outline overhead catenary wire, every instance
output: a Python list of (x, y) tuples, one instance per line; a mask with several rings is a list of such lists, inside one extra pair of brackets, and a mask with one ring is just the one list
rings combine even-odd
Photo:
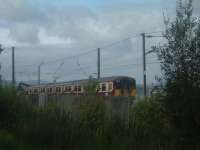
[(58, 67), (54, 73), (52, 74), (56, 75), (59, 70), (61, 69), (64, 64), (64, 62), (62, 62)]
[[(107, 66), (102, 68), (102, 71), (109, 70), (111, 70), (121, 68), (129, 68), (129, 66), (132, 71), (133, 67), (136, 67), (142, 65), (142, 63), (128, 63), (128, 64), (112, 65), (107, 65)], [(65, 73), (67, 74), (63, 75), (64, 78), (65, 76), (65, 80), (66, 80), (66, 76), (68, 77), (73, 76), (78, 73), (77, 72), (77, 71), (81, 71), (79, 67), (78, 69), (69, 70), (70, 73)], [(85, 77), (89, 77), (87, 76), (90, 75), (94, 74), (95, 70), (96, 72), (95, 68), (96, 70), (95, 66), (93, 66), (89, 65), (91, 66), (82, 67), (82, 69), (88, 69), (92, 70), (90, 72), (92, 73), (86, 73), (89, 75), (84, 74)], [(38, 74), (34, 73), (29, 74), (26, 72), (17, 72), (18, 75), (18, 73), (25, 76), (30, 77), (30, 75), (33, 77), (37, 75)], [(156, 64), (160, 64), (160, 61), (155, 61), (151, 62), (147, 62), (148, 65)], [(59, 75), (59, 78), (62, 78), (62, 77), (62, 75)], [(47, 76), (47, 73), (43, 73), (46, 74)]]
[[(44, 61), (43, 64), (44, 65), (46, 65), (58, 62), (72, 59), (77, 58), (81, 56), (87, 55), (88, 54), (95, 51), (94, 50), (93, 48), (92, 50), (90, 50), (86, 52), (71, 56), (69, 56), (58, 59), (48, 61)], [(26, 65), (22, 65), (22, 67), (29, 67), (38, 65), (38, 63), (33, 63), (35, 64)]]
[[(81, 57), (97, 51), (97, 48), (96, 48), (89, 50), (85, 52), (71, 56), (67, 56), (62, 58), (58, 58), (53, 60), (44, 61), (44, 64), (42, 65), (49, 65), (53, 63), (61, 62), (57, 69), (56, 68), (54, 72), (52, 73), (57, 74), (60, 69), (61, 69), (64, 64), (65, 61), (73, 59), (79, 59), (79, 57)], [(122, 39), (103, 46), (98, 46), (103, 50), (108, 50), (105, 48), (113, 47), (111, 46), (117, 45), (121, 43), (132, 39), (133, 38), (137, 38), (141, 36), (138, 34), (136, 34), (136, 35), (125, 38)], [(28, 65), (17, 65), (20, 67), (25, 67), (38, 66), (39, 62), (37, 63), (36, 63)], [(80, 67), (79, 65), (79, 69), (76, 70), (83, 72), (82, 73), (86, 75), (84, 72), (87, 72), (83, 69), (85, 68), (82, 66)], [(156, 32), (146, 33), (148, 34), (161, 33), (157, 31)], [(102, 69), (102, 71), (107, 68), (103, 67)], [(108, 67), (109, 67), (109, 65), (105, 66)], [(131, 64), (129, 65), (133, 65), (135, 64)], [(158, 36), (157, 34), (156, 36)], [(120, 67), (119, 65), (118, 67)]]
[[(129, 64), (113, 65), (109, 65), (105, 67), (104, 67), (100, 70), (104, 71), (107, 70), (111, 70), (121, 68), (129, 68), (129, 66), (131, 70), (133, 67), (141, 66), (143, 64), (141, 63), (129, 63)], [(72, 69), (74, 70), (69, 70), (70, 73), (65, 74), (65, 76), (70, 77), (70, 76), (74, 76), (77, 72), (78, 71), (82, 71), (79, 69)], [(94, 74), (96, 68), (94, 67), (83, 67), (83, 69), (91, 69), (91, 71), (89, 71), (93, 73), (87, 73), (90, 74), (88, 75)], [(146, 63), (149, 65), (158, 64), (161, 62), (159, 61), (154, 61)], [(74, 71), (76, 72), (73, 72)]]
[(85, 68), (82, 68), (78, 60), (77, 63), (77, 64), (80, 70), (84, 75), (88, 75), (84, 69)]
[[(89, 69), (94, 69), (95, 71), (96, 66), (94, 65), (88, 65), (90, 66), (82, 67), (82, 66), (78, 68), (74, 69), (70, 69), (67, 71), (73, 74), (78, 71), (82, 72), (85, 76), (87, 76), (91, 75), (84, 70)], [(104, 67), (101, 69), (102, 71), (114, 68), (118, 68), (116, 67), (120, 68), (124, 67), (131, 66), (141, 65), (141, 63), (131, 63), (127, 64), (113, 65), (111, 65), (105, 64), (103, 65), (107, 67)], [(55, 72), (49, 73), (45, 73), (47, 76), (47, 74), (49, 75), (53, 75), (55, 76), (62, 67), (64, 64), (64, 62), (62, 62), (58, 67)], [(157, 57), (148, 57), (149, 62), (150, 60), (155, 58), (157, 61)], [(36, 76), (38, 74), (34, 73), (31, 73), (32, 76)], [(143, 56), (141, 56), (137, 58), (137, 60), (141, 58)], [(29, 75), (31, 74), (26, 72), (27, 75)], [(148, 63), (146, 64), (150, 64), (152, 63)], [(159, 63), (158, 61), (157, 63)]]
[(138, 38), (139, 36), (140, 35), (136, 35), (129, 37), (116, 41), (111, 43), (107, 45), (105, 45), (99, 48), (103, 49), (114, 46), (115, 45), (116, 45), (125, 41), (127, 41), (133, 38)]
[[(58, 62), (61, 61), (67, 60), (80, 57), (81, 56), (83, 56), (93, 52), (95, 52), (98, 50), (95, 48), (92, 49), (87, 51), (76, 55), (70, 56), (65, 57), (56, 59), (54, 60), (47, 61), (43, 61), (44, 65), (45, 65)], [(111, 43), (112, 44), (108, 44), (101, 47), (100, 45), (101, 50), (102, 49), (106, 49), (105, 48), (111, 47), (118, 44), (131, 39), (134, 38), (140, 37), (139, 36), (139, 34), (135, 34), (135, 35), (125, 38), (122, 39)], [(29, 67), (38, 65), (38, 63), (33, 63), (35, 64), (26, 65), (22, 65), (22, 67)]]

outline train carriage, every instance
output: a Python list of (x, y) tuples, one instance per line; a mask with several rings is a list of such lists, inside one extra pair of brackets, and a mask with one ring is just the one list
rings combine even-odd
[[(99, 95), (108, 96), (130, 96), (135, 97), (136, 95), (136, 83), (134, 78), (123, 76), (115, 76), (113, 77), (106, 77), (102, 78), (99, 80), (98, 81), (96, 89), (96, 93)], [(88, 79), (86, 80), (79, 80), (66, 82), (54, 83), (44, 84), (31, 86), (27, 86), (25, 89), (25, 93), (29, 95), (38, 95), (42, 93), (45, 93), (51, 95), (51, 94), (54, 95), (81, 95), (85, 93), (85, 87), (88, 83), (89, 81)]]

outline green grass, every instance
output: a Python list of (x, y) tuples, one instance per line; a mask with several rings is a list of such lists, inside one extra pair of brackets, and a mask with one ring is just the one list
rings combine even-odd
[[(151, 98), (138, 101), (135, 105), (127, 110), (128, 114), (124, 119), (124, 115), (116, 115), (121, 112), (116, 110), (114, 115), (110, 115), (113, 111), (106, 110), (106, 99), (102, 97), (90, 96), (81, 97), (77, 100), (79, 105), (70, 111), (64, 109), (57, 103), (52, 102), (43, 107), (37, 107), (25, 98), (19, 95), (13, 90), (8, 88), (0, 89), (0, 90), (0, 149), (7, 150), (24, 150), (22, 149), (31, 150), (91, 150), (160, 150), (177, 150), (182, 143), (176, 142), (176, 136), (172, 134), (173, 129), (170, 125), (166, 110), (160, 98)], [(119, 110), (119, 107), (114, 108)]]

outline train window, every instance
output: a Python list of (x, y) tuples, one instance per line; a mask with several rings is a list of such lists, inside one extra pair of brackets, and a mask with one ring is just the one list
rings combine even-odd
[(77, 86), (75, 86), (74, 89), (74, 91), (77, 91)]
[(121, 89), (122, 88), (122, 84), (120, 80), (116, 80), (115, 82), (115, 86), (117, 89)]
[(38, 93), (38, 89), (34, 89), (34, 93), (37, 94)]
[(53, 89), (52, 88), (48, 88), (48, 93), (52, 93)]
[(45, 92), (45, 88), (41, 88), (41, 92), (44, 93)]
[(65, 86), (65, 92), (70, 92), (71, 90), (71, 86)]
[(113, 84), (111, 83), (108, 84), (108, 89), (109, 91), (113, 90)]
[(103, 83), (101, 87), (103, 87), (101, 89), (103, 90), (101, 91), (106, 91), (106, 84), (104, 82), (104, 85)]
[(65, 86), (64, 91), (67, 92), (68, 92), (68, 88), (69, 87)]
[(81, 86), (78, 86), (78, 91), (81, 92)]
[(56, 92), (61, 92), (61, 87), (56, 87)]
[(68, 90), (69, 92), (73, 89), (72, 88), (71, 86), (68, 86)]

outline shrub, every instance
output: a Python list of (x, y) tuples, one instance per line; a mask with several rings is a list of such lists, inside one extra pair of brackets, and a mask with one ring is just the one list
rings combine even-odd
[(132, 111), (132, 120), (131, 124), (133, 129), (132, 130), (133, 138), (135, 145), (137, 148), (141, 149), (160, 149), (169, 148), (172, 142), (171, 139), (171, 129), (168, 116), (162, 99), (161, 97), (153, 97), (151, 98), (146, 98), (135, 103), (135, 105)]
[(0, 129), (15, 130), (20, 123), (21, 122), (25, 121), (31, 114), (32, 107), (28, 101), (26, 101), (24, 97), (19, 96), (15, 90), (15, 89), (8, 87), (4, 88), (0, 88)]

